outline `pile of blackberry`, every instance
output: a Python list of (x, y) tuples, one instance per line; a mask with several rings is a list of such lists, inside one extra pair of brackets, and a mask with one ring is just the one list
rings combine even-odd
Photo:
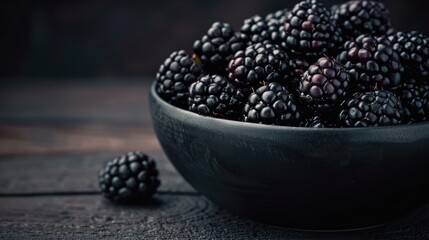
[(157, 76), (156, 90), (161, 98), (177, 107), (208, 117), (262, 124), (302, 127), (327, 128), (371, 127), (407, 124), (429, 120), (429, 38), (425, 34), (415, 31), (397, 31), (392, 24), (389, 11), (384, 3), (368, 0), (353, 0), (333, 6), (325, 6), (321, 0), (305, 0), (265, 15), (255, 15), (244, 20), (236, 31), (230, 23), (215, 22), (200, 39), (193, 44), (193, 53), (187, 53), (182, 50), (171, 54), (161, 66)]

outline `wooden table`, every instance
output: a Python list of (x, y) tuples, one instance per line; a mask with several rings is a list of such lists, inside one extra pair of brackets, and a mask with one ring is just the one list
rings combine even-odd
[[(153, 131), (147, 104), (147, 94), (150, 83), (149, 79), (107, 81), (102, 80), (49, 82), (32, 81), (0, 83), (0, 239), (45, 238), (62, 239), (79, 238), (98, 238), (103, 237), (127, 239), (429, 239), (429, 205), (401, 219), (378, 228), (351, 232), (325, 233), (295, 231), (261, 224), (230, 214), (213, 204), (194, 190), (176, 171), (163, 154)], [(98, 172), (106, 162), (118, 155), (133, 150), (140, 150), (149, 154), (157, 159), (162, 184), (153, 201), (138, 205), (116, 205), (101, 197), (98, 188)]]

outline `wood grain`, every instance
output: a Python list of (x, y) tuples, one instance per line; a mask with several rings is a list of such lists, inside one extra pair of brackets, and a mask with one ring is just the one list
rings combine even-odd
[(83, 79), (56, 82), (52, 81), (44, 82), (39, 80), (17, 81), (4, 81), (8, 83), (0, 85), (0, 121), (6, 121), (15, 123), (20, 121), (35, 122), (45, 121), (53, 123), (56, 121), (78, 121), (87, 120), (93, 122), (106, 123), (110, 122), (117, 123), (129, 123), (133, 122), (150, 126), (150, 117), (148, 113), (148, 91), (153, 79), (145, 78), (141, 78), (133, 81), (117, 79), (111, 81), (105, 80), (99, 82), (87, 81)]
[(296, 239), (382, 239), (428, 239), (429, 220), (428, 216), (429, 206), (405, 221), (397, 222), (379, 228), (350, 232), (328, 233), (303, 232), (268, 226), (232, 215), (217, 207), (203, 197), (197, 196), (183, 196), (157, 195), (153, 202), (137, 205), (115, 205), (98, 196), (50, 197), (24, 198), (0, 198), (0, 234), (4, 239), (41, 238), (68, 239), (72, 238), (85, 239), (103, 238), (138, 239)]
[[(112, 153), (84, 154), (78, 154), (34, 156), (26, 156), (4, 157), (0, 158), (0, 181), (3, 185), (0, 189), (0, 194), (4, 195), (9, 194), (52, 193), (95, 192), (99, 190), (98, 181), (98, 171), (103, 168), (105, 163), (122, 153), (117, 154)], [(159, 190), (170, 192), (196, 192), (180, 175), (166, 158), (162, 152), (158, 151), (153, 152), (145, 151), (157, 160), (157, 167), (160, 172), (160, 178), (162, 182)]]
[(36, 125), (24, 124), (0, 124), (0, 156), (23, 155), (38, 155), (61, 154), (92, 153), (107, 152), (120, 153), (135, 150), (139, 150), (149, 152), (160, 152), (161, 148), (153, 131), (151, 126), (135, 125), (113, 125), (98, 123), (89, 124), (81, 123), (53, 124), (40, 124)]

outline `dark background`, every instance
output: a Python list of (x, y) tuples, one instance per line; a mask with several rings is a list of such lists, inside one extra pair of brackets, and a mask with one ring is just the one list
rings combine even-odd
[[(191, 52), (193, 40), (201, 37), (214, 21), (230, 22), (238, 31), (244, 19), (258, 13), (262, 15), (286, 7), (292, 8), (297, 1), (279, 0), (258, 1), (254, 0), (239, 0), (235, 1), (217, 0), (195, 1), (196, 0), (116, 1), (88, 0), (83, 2), (63, 1), (35, 3), (28, 3), (17, 1), (5, 1), (0, 4), (1, 23), (0, 50), (0, 79), (21, 79), (25, 78), (46, 79), (59, 79), (82, 78), (154, 76), (160, 63), (174, 50), (183, 49)], [(429, 24), (426, 23), (427, 15), (426, 1), (395, 0), (382, 2), (390, 9), (394, 26), (400, 30), (419, 30), (429, 34)], [(344, 1), (323, 0), (327, 6)]]

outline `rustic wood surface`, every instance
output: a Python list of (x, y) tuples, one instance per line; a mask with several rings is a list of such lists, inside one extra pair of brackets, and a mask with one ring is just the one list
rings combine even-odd
[[(377, 228), (357, 231), (329, 233), (305, 232), (264, 225), (227, 213), (196, 192), (176, 171), (163, 154), (152, 128), (147, 105), (147, 95), (150, 81), (140, 80), (121, 82), (116, 80), (87, 83), (83, 81), (71, 81), (59, 83), (23, 82), (0, 84), (0, 239), (32, 239), (37, 238), (68, 239), (72, 238), (85, 239), (107, 238), (118, 239), (429, 239), (429, 205), (403, 218)], [(162, 184), (153, 201), (144, 204), (116, 205), (106, 200), (98, 193), (97, 174), (105, 162), (120, 154), (134, 150), (140, 150), (148, 153), (157, 159)]]

